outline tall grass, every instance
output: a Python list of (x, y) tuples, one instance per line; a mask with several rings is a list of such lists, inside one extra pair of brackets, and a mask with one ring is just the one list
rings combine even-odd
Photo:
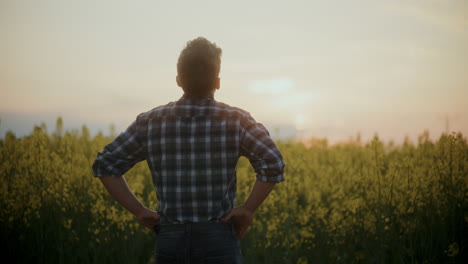
[[(255, 219), (242, 245), (246, 263), (467, 263), (468, 217), (468, 144), (461, 134), (443, 134), (434, 143), (429, 138), (428, 131), (423, 131), (416, 144), (406, 141), (402, 145), (385, 144), (376, 136), (370, 142), (361, 142), (359, 137), (346, 143), (329, 145), (326, 139), (310, 141), (308, 145), (291, 141), (277, 142), (286, 160), (285, 182), (278, 184), (256, 213)], [(19, 139), (9, 132), (0, 143), (0, 220), (1, 252), (4, 257), (11, 256), (19, 263), (152, 263), (155, 235), (138, 224), (133, 216), (116, 203), (92, 174), (91, 165), (97, 154), (113, 138), (100, 135), (91, 137), (86, 126), (80, 131), (63, 131), (60, 122), (53, 133), (47, 133), (45, 126), (35, 128), (30, 135)], [(138, 198), (151, 208), (158, 207), (147, 164), (143, 162), (134, 167), (125, 176)], [(247, 160), (243, 158), (238, 162), (238, 205), (247, 198), (256, 176)]]

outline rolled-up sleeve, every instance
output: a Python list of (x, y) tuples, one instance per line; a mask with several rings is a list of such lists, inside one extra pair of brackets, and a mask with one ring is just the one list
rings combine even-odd
[(141, 141), (141, 138), (138, 132), (137, 122), (135, 120), (127, 129), (116, 137), (112, 142), (105, 146), (103, 151), (98, 153), (97, 157), (92, 166), (93, 172), (95, 177), (111, 176), (118, 177), (123, 175), (137, 163), (145, 159), (145, 154), (144, 147)]
[(285, 164), (281, 152), (271, 138), (269, 132), (261, 123), (257, 123), (249, 114), (241, 123), (241, 138), (240, 136), (241, 149), (240, 147), (241, 155), (247, 157), (255, 171), (257, 179), (266, 182), (274, 182), (278, 183), (284, 181), (284, 170)]

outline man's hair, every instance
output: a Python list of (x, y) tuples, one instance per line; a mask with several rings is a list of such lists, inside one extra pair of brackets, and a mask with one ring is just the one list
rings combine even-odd
[(222, 49), (215, 44), (203, 37), (199, 37), (187, 42), (185, 47), (181, 52), (177, 64), (177, 73), (179, 77), (179, 81), (185, 93), (192, 96), (205, 96), (211, 94), (214, 90), (215, 80), (219, 77)]

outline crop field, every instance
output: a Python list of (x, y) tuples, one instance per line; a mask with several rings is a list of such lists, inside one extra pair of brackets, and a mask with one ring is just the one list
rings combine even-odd
[[(376, 134), (372, 140), (363, 143), (358, 135), (347, 142), (330, 145), (326, 139), (310, 139), (306, 144), (293, 141), (277, 141), (286, 163), (285, 181), (277, 185), (268, 198), (260, 207), (245, 239), (241, 242), (245, 263), (468, 263), (468, 142), (460, 133), (443, 134), (435, 141), (430, 141), (428, 131), (423, 131), (415, 144), (407, 140), (403, 144), (383, 143)], [(0, 217), (1, 253), (4, 259), (11, 256), (19, 263), (151, 263), (153, 259), (155, 234), (139, 225), (133, 216), (113, 200), (97, 178), (93, 177), (91, 166), (96, 156), (114, 137), (101, 134), (92, 137), (85, 125), (81, 130), (64, 131), (60, 121), (55, 129), (49, 133), (44, 125), (38, 126), (26, 137), (17, 138), (10, 132), (0, 142)], [(157, 209), (157, 200), (146, 162), (140, 162), (125, 175), (132, 190), (147, 207)], [(247, 159), (240, 158), (237, 169), (238, 183), (237, 203), (241, 204), (247, 197), (255, 180), (255, 175)]]

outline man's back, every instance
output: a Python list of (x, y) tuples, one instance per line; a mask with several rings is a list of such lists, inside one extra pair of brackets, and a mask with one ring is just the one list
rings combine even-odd
[[(135, 162), (146, 159), (150, 168), (158, 200), (158, 214), (172, 221), (203, 222), (220, 219), (235, 207), (236, 191), (236, 164), (240, 156), (247, 156), (257, 173), (257, 178), (263, 181), (280, 182), (284, 180), (282, 172), (284, 165), (280, 152), (270, 138), (264, 126), (254, 120), (248, 112), (216, 101), (213, 96), (198, 98), (185, 95), (177, 101), (156, 108), (138, 116), (136, 121), (115, 140), (115, 149), (111, 145), (98, 157), (96, 166), (109, 170), (105, 174), (123, 175), (132, 165), (128, 157), (130, 153)], [(113, 168), (114, 164), (119, 164), (119, 168)]]

